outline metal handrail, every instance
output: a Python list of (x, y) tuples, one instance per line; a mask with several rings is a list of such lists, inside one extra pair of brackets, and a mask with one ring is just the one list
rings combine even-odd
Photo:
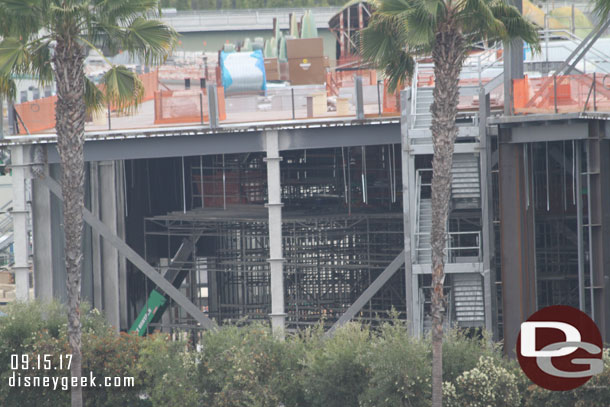
[[(467, 232), (447, 232), (446, 246), (444, 250), (445, 250), (445, 256), (450, 260), (451, 260), (450, 253), (455, 251), (462, 250), (477, 250), (477, 256), (480, 260), (481, 256), (481, 231), (469, 231)], [(453, 247), (449, 246), (451, 241), (450, 237), (461, 235), (471, 235), (476, 236), (477, 246), (457, 246)], [(431, 251), (433, 248), (420, 248), (419, 245), (414, 249), (418, 252), (424, 252)], [(422, 233), (418, 231), (416, 234), (416, 238), (419, 242), (419, 236), (429, 236), (431, 233)], [(451, 261), (447, 261), (450, 263)]]

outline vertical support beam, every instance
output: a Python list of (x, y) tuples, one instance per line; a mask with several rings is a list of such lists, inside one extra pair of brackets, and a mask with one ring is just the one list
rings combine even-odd
[[(119, 274), (118, 269), (119, 263), (117, 250), (106, 240), (102, 238), (102, 271), (103, 293), (103, 308), (108, 322), (118, 330), (120, 329), (119, 302)], [(99, 195), (101, 219), (109, 228), (113, 234), (117, 235), (117, 184), (115, 166), (114, 161), (104, 161), (99, 163), (100, 187), (100, 197)]]
[(593, 318), (602, 333), (602, 338), (607, 342), (610, 338), (610, 210), (610, 189), (609, 185), (610, 169), (610, 142), (604, 139), (604, 123), (597, 121), (589, 121), (589, 135), (587, 155), (587, 172), (590, 179), (588, 191), (589, 197), (590, 251), (590, 287), (590, 291), (592, 295), (592, 305), (591, 310)]
[(493, 205), (491, 171), (492, 170), (491, 161), (491, 143), (488, 142), (487, 125), (487, 118), (490, 113), (490, 97), (484, 87), (480, 87), (479, 96), (479, 125), (480, 147), (480, 170), (482, 222), (483, 273), (484, 293), (485, 315), (485, 327), (488, 332), (492, 333), (494, 338), (497, 338), (497, 331), (493, 321), (498, 320), (494, 317), (495, 277), (492, 267), (493, 261), (494, 245)]
[[(500, 231), (501, 237), (501, 259), (503, 291), (504, 352), (510, 357), (514, 358), (516, 342), (521, 323), (527, 319), (535, 310), (536, 304), (535, 284), (536, 280), (535, 272), (534, 197), (532, 186), (530, 160), (525, 160), (524, 150), (528, 145), (509, 144), (506, 139), (510, 134), (510, 129), (500, 128), (499, 157), (500, 217), (502, 219)], [(528, 195), (531, 202), (528, 206)]]
[(26, 151), (26, 147), (18, 145), (11, 147), (11, 160), (13, 195), (13, 207), (12, 211), (14, 244), (13, 242), (14, 258), (14, 265), (12, 269), (15, 275), (16, 293), (16, 299), (22, 301), (27, 301), (29, 298), (29, 276), (28, 249), (28, 211), (26, 205), (26, 184), (29, 173), (27, 166)]
[[(103, 309), (103, 289), (101, 265), (101, 241), (100, 235), (96, 233), (92, 233), (92, 261), (93, 283), (93, 305), (96, 309), (101, 310)], [(98, 162), (90, 162), (90, 178), (91, 200), (91, 211), (94, 216), (99, 219), (100, 217), (100, 197), (99, 174), (99, 167)]]
[(207, 87), (208, 105), (208, 109), (210, 128), (218, 128), (219, 117), (218, 106), (217, 91), (216, 84), (208, 84)]
[(38, 179), (34, 178), (32, 181), (32, 212), (33, 252), (34, 292), (35, 298), (47, 302), (53, 300), (53, 272), (52, 245), (53, 237), (51, 231), (51, 199), (49, 189)]
[(356, 107), (356, 116), (357, 120), (364, 120), (365, 116), (364, 111), (363, 92), (363, 88), (362, 77), (358, 75), (359, 76), (355, 76), (355, 85)]
[(267, 164), (267, 177), (268, 201), (265, 206), (268, 208), (269, 222), (269, 244), (270, 256), (268, 260), (270, 265), (271, 293), (271, 319), (273, 331), (276, 336), (281, 338), (284, 336), (285, 322), (283, 268), (284, 262), (282, 244), (282, 211), (280, 175), (280, 163), (282, 159), (279, 154), (279, 135), (277, 131), (266, 131), (265, 136), (265, 140), (266, 156), (264, 160)]
[[(515, 39), (504, 43), (504, 100), (504, 113), (507, 115), (512, 115), (513, 99), (512, 79), (523, 78), (523, 41), (520, 39)], [(513, 5), (522, 13), (522, 0), (509, 0), (509, 4)]]
[(412, 228), (411, 219), (414, 219), (415, 209), (412, 204), (412, 196), (411, 192), (415, 185), (412, 181), (414, 176), (414, 160), (411, 153), (408, 130), (411, 104), (411, 98), (410, 89), (400, 91), (401, 117), (401, 163), (402, 171), (403, 213), (404, 254), (405, 266), (405, 296), (407, 320), (407, 324), (410, 334), (417, 337), (421, 334), (418, 308), (418, 280), (417, 276), (413, 274), (412, 263)]
[(574, 164), (574, 170), (573, 177), (575, 181), (575, 194), (577, 217), (577, 237), (578, 269), (579, 308), (582, 312), (586, 312), (585, 285), (585, 262), (584, 239), (584, 233), (582, 187), (582, 162), (581, 164), (582, 151), (581, 140), (574, 140), (574, 147), (573, 156)]
[[(126, 175), (125, 160), (116, 161), (115, 167), (116, 177), (116, 204), (117, 210), (115, 223), (117, 228), (117, 234), (122, 240), (126, 241), (126, 231), (125, 227), (126, 211)], [(128, 309), (127, 292), (127, 263), (125, 257), (117, 253), (118, 257), (119, 294), (119, 326), (121, 330), (129, 330), (127, 313)]]
[(345, 56), (345, 36), (344, 23), (345, 25), (344, 18), (345, 10), (340, 11), (339, 22), (339, 32), (338, 34), (340, 50), (340, 58), (344, 58)]

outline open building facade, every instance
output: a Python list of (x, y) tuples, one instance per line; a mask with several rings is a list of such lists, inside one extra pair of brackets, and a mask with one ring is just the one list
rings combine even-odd
[[(366, 105), (367, 84), (355, 79), (353, 113), (348, 116), (261, 121), (223, 123), (214, 118), (213, 99), (205, 124), (86, 132), (86, 205), (82, 296), (102, 311), (117, 329), (128, 330), (141, 314), (154, 290), (166, 299), (144, 329), (196, 333), (215, 324), (257, 320), (270, 321), (274, 328), (290, 332), (320, 323), (330, 330), (351, 319), (377, 324), (394, 312), (406, 319), (414, 336), (429, 330), (431, 267), (430, 236), (432, 218), (430, 197), (432, 138), (429, 128), (434, 77), (430, 66), (419, 62), (412, 84), (400, 93), (400, 111), (393, 114)], [(558, 303), (584, 309), (597, 322), (606, 342), (610, 337), (610, 134), (608, 118), (610, 95), (601, 75), (579, 73), (567, 64), (570, 75), (523, 79), (523, 71), (567, 71), (559, 62), (523, 63), (521, 46), (482, 49), (467, 60), (460, 85), (459, 133), (455, 149), (445, 264), (446, 326), (486, 329), (507, 343), (507, 353), (513, 350), (520, 323), (539, 308)], [(28, 273), (32, 264), (35, 297), (65, 299), (59, 159), (53, 133), (7, 137), (2, 143), (10, 148), (13, 174), (14, 262), (18, 297), (27, 298)], [(370, 81), (371, 93), (381, 87)], [(31, 242), (26, 224), (32, 223)], [(232, 99), (226, 99), (228, 115)]]

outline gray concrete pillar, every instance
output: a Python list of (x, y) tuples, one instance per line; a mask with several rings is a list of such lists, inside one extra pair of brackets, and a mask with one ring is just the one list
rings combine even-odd
[(270, 265), (271, 287), (271, 321), (274, 334), (279, 337), (283, 337), (285, 326), (284, 289), (283, 263), (284, 263), (282, 243), (282, 211), (280, 175), (280, 164), (281, 158), (279, 154), (279, 136), (277, 131), (266, 131), (265, 137), (266, 149), (267, 176), (268, 202), (265, 206), (268, 208), (269, 222), (269, 246), (270, 256), (268, 260)]
[(16, 294), (16, 299), (22, 301), (27, 301), (29, 298), (29, 272), (30, 268), (28, 260), (29, 255), (28, 248), (28, 210), (26, 204), (26, 183), (29, 176), (29, 170), (27, 167), (27, 151), (26, 147), (19, 145), (11, 146), (11, 162), (13, 193), (13, 206), (12, 211), (14, 244), (13, 242), (14, 260), (14, 264), (12, 270), (15, 274)]

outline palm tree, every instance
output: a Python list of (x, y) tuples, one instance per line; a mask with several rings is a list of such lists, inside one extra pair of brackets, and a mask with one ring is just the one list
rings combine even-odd
[(361, 48), (364, 59), (372, 62), (386, 73), (392, 91), (412, 75), (416, 57), (431, 56), (434, 64), (435, 84), (431, 108), (432, 120), (430, 129), (432, 133), (434, 154), (433, 163), (433, 177), (431, 189), (432, 215), (431, 247), (432, 251), (432, 334), (433, 356), (432, 383), (432, 407), (442, 406), (442, 350), (444, 298), (443, 292), (444, 270), (444, 253), (451, 186), (451, 172), (455, 140), (458, 132), (455, 122), (459, 95), (459, 79), (461, 70), (470, 46), (481, 41), (507, 41), (518, 37), (538, 49), (538, 34), (536, 28), (522, 17), (517, 8), (509, 5), (503, 0), (377, 0), (375, 4), (376, 12), (361, 37)]
[[(176, 32), (156, 19), (159, 15), (158, 0), (0, 0), (0, 34), (3, 39), (0, 43), (0, 76), (18, 73), (34, 74), (41, 82), (55, 81), (57, 88), (56, 119), (57, 145), (62, 167), (62, 180), (65, 250), (65, 263), (67, 275), (68, 335), (72, 354), (71, 377), (81, 377), (81, 328), (79, 311), (81, 282), (84, 185), (84, 158), (83, 153), (86, 112), (101, 110), (110, 102), (123, 111), (134, 108), (143, 98), (143, 87), (137, 76), (123, 66), (112, 66), (103, 77), (104, 92), (100, 90), (85, 76), (84, 61), (89, 50), (103, 49), (112, 54), (124, 49), (148, 65), (160, 63), (167, 57), (176, 41)], [(72, 387), (72, 406), (82, 406), (82, 391), (80, 387)]]

